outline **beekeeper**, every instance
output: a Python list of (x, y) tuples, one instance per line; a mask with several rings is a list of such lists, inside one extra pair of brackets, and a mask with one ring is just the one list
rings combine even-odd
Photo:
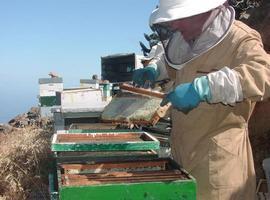
[(255, 200), (255, 189), (256, 183), (252, 152), (248, 135), (248, 121), (254, 108), (256, 101), (261, 101), (270, 97), (270, 59), (263, 48), (260, 35), (254, 30), (239, 21), (234, 20), (235, 12), (224, 0), (211, 0), (200, 2), (193, 0), (160, 0), (159, 6), (152, 13), (150, 17), (150, 27), (157, 32), (163, 45), (164, 51), (161, 57), (142, 70), (135, 72), (133, 77), (135, 82), (138, 78), (146, 75), (153, 81), (161, 75), (159, 69), (162, 65), (167, 69), (170, 79), (174, 81), (174, 88), (166, 97), (161, 104), (171, 102), (174, 108), (172, 112), (172, 124), (171, 143), (173, 158), (196, 178), (198, 186), (197, 197), (203, 200), (225, 200), (229, 199), (242, 200)]

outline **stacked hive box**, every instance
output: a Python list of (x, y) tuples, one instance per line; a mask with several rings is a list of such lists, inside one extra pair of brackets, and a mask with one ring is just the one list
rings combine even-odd
[(84, 200), (89, 199), (93, 200), (112, 199), (137, 199), (185, 199), (187, 200), (196, 199), (196, 187), (195, 180), (175, 163), (171, 158), (158, 158), (156, 151), (159, 149), (159, 141), (151, 135), (145, 132), (140, 131), (120, 130), (70, 130), (68, 131), (59, 131), (53, 136), (52, 145), (52, 150), (56, 157), (55, 179), (51, 176), (51, 194), (52, 199), (59, 199), (63, 200), (76, 199)]
[(55, 78), (40, 78), (39, 81), (39, 96), (40, 112), (42, 117), (53, 117), (53, 115), (51, 111), (51, 109), (55, 108), (59, 108), (61, 103), (59, 92), (62, 92), (63, 90), (63, 79), (58, 77), (53, 77)]

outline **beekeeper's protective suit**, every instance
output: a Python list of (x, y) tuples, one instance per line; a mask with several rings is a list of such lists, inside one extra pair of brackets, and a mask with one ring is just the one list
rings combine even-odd
[[(256, 101), (260, 101), (270, 97), (270, 58), (263, 49), (260, 35), (254, 30), (239, 21), (234, 21), (234, 9), (226, 5), (224, 0), (211, 0), (200, 2), (193, 0), (160, 0), (159, 7), (152, 12), (150, 19), (150, 25), (158, 32), (165, 51), (162, 57), (150, 66), (153, 70), (155, 79), (161, 74), (157, 67), (165, 63), (170, 78), (175, 82), (173, 91), (168, 94), (163, 103), (171, 102), (174, 107), (172, 114), (172, 126), (171, 143), (173, 158), (197, 179), (198, 186), (197, 198), (201, 200), (255, 200), (255, 174), (251, 147), (248, 135), (248, 121), (254, 108)], [(170, 28), (166, 23), (175, 20), (184, 19), (211, 11), (202, 28), (200, 35), (190, 41), (186, 41), (183, 34), (179, 31)]]

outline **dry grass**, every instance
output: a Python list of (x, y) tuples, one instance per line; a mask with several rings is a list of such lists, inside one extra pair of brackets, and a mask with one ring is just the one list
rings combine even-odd
[(48, 170), (49, 169), (48, 162), (50, 158), (50, 138), (52, 133), (50, 129), (44, 130), (37, 127), (30, 126), (25, 128), (16, 129), (9, 133), (1, 136), (0, 147), (0, 200), (20, 200), (29, 199), (30, 194), (34, 191), (39, 193), (39, 199), (48, 199), (48, 192), (43, 188), (47, 188)]

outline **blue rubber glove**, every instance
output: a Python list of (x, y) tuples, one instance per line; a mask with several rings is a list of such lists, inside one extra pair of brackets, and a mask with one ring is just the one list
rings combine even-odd
[(141, 87), (145, 86), (146, 82), (150, 82), (151, 85), (153, 85), (159, 75), (156, 64), (152, 64), (143, 68), (135, 70), (133, 73), (133, 75), (132, 79), (135, 84), (136, 85), (140, 87)]
[(208, 78), (206, 76), (202, 76), (202, 77), (194, 79), (195, 80), (191, 83), (187, 83), (181, 84), (176, 87), (174, 91), (170, 92), (163, 100), (160, 105), (163, 106), (170, 102), (172, 103), (173, 107), (174, 107), (181, 111), (185, 113), (187, 113), (194, 108), (198, 106), (200, 102), (205, 101), (209, 101), (211, 100), (211, 96)]

